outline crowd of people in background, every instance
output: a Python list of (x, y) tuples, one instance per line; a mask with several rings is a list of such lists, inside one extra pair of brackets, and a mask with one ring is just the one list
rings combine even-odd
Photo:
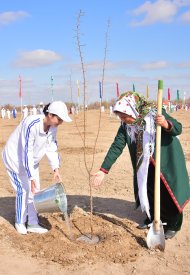
[[(27, 105), (24, 105), (22, 109), (22, 117), (25, 118), (29, 115), (34, 115), (41, 114), (43, 113), (44, 105), (41, 101), (39, 105), (37, 108), (34, 104), (33, 107), (27, 107)], [(7, 118), (8, 119), (12, 119), (10, 118), (16, 119), (17, 115), (17, 110), (15, 106), (14, 105), (11, 111), (9, 108), (5, 109), (5, 107), (2, 107), (1, 110), (1, 118), (3, 119)]]
[[(29, 107), (26, 105), (23, 106), (22, 111), (22, 117), (25, 118), (30, 115), (42, 114), (43, 112), (44, 105), (43, 102), (39, 102), (41, 103), (36, 107), (35, 105)], [(7, 118), (8, 119), (14, 118), (14, 120), (17, 116), (17, 110), (15, 106), (14, 105), (11, 111), (9, 108), (2, 107), (0, 117), (3, 119)], [(184, 105), (176, 104), (166, 105), (162, 104), (165, 109), (167, 113), (180, 110), (181, 109), (188, 111), (190, 108), (190, 104), (182, 104)], [(76, 115), (78, 114), (80, 109), (84, 109), (82, 105), (81, 107), (72, 105), (69, 109), (69, 114), (73, 114)], [(110, 105), (109, 109), (109, 113), (110, 119), (113, 115), (113, 105)], [(101, 112), (105, 112), (105, 107), (103, 106), (101, 106)], [(88, 110), (88, 106), (86, 104), (85, 109), (86, 110)]]
[(170, 112), (177, 111), (181, 109), (188, 111), (190, 109), (190, 105), (188, 104), (184, 104), (182, 105), (178, 104), (174, 104), (170, 103), (170, 105), (168, 104), (163, 104), (163, 106), (168, 114), (168, 112)]
[(4, 119), (6, 118), (11, 119), (11, 117), (16, 118), (17, 112), (16, 108), (14, 106), (12, 110), (8, 109), (9, 108), (5, 109), (6, 108), (2, 107), (1, 112), (1, 118)]

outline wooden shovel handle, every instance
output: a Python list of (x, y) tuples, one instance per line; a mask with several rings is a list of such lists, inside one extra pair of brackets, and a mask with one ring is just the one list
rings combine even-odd
[[(155, 177), (154, 196), (154, 218), (155, 228), (156, 230), (160, 230), (160, 159), (161, 153), (160, 155), (161, 141), (161, 126), (157, 125), (156, 128), (156, 144), (155, 159), (156, 163), (155, 168)], [(163, 82), (164, 81), (160, 80), (158, 82), (158, 86), (157, 105), (157, 114), (162, 114), (162, 100), (163, 86)]]

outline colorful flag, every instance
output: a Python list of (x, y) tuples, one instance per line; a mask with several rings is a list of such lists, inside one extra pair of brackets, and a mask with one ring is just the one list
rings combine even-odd
[(118, 83), (116, 83), (116, 93), (117, 99), (119, 96), (119, 90)]
[(168, 88), (168, 101), (170, 101), (171, 96), (170, 92), (170, 88)]
[(133, 92), (135, 92), (135, 85), (133, 83)]
[(179, 90), (177, 90), (177, 101), (179, 101)]
[(78, 97), (80, 97), (80, 91), (79, 87), (78, 80), (76, 81), (78, 93)]
[(19, 76), (19, 96), (21, 99), (22, 95), (22, 80), (20, 74)]
[(102, 97), (102, 91), (101, 82), (99, 80), (99, 94), (100, 100)]
[(148, 100), (149, 96), (149, 88), (147, 84), (146, 93), (146, 97)]

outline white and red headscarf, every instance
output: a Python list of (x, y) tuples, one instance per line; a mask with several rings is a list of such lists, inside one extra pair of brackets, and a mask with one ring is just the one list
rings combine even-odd
[(132, 94), (128, 94), (130, 95), (126, 95), (121, 98), (120, 96), (119, 100), (115, 103), (114, 110), (114, 112), (117, 111), (121, 112), (133, 117), (135, 119), (137, 119), (139, 115), (138, 111), (136, 109), (136, 105), (135, 96)]

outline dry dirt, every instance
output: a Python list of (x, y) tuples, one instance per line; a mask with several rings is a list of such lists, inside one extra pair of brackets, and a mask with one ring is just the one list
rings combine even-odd
[[(172, 275), (185, 274), (190, 274), (190, 237), (189, 233), (190, 219), (190, 204), (184, 209), (184, 221), (182, 229), (172, 240), (167, 240), (165, 251), (152, 251), (147, 248), (146, 242), (147, 230), (140, 230), (136, 228), (137, 224), (143, 221), (144, 217), (140, 210), (135, 210), (132, 179), (132, 169), (129, 154), (126, 148), (107, 176), (102, 186), (98, 189), (92, 188), (94, 215), (90, 216), (90, 200), (89, 175), (88, 171), (96, 172), (99, 168), (119, 126), (119, 120), (114, 117), (110, 118), (107, 112), (101, 114), (101, 121), (99, 137), (94, 151), (95, 142), (98, 130), (99, 116), (99, 111), (87, 111), (87, 123), (85, 133), (85, 160), (83, 146), (84, 136), (83, 117), (82, 113), (74, 117), (72, 123), (65, 123), (58, 128), (58, 139), (59, 151), (62, 161), (61, 172), (68, 201), (68, 213), (70, 217), (71, 232), (73, 236), (72, 241), (62, 213), (48, 213), (40, 214), (40, 222), (49, 229), (48, 233), (40, 235), (36, 234), (19, 235), (14, 228), (14, 211), (15, 195), (1, 159), (0, 162), (0, 246), (0, 275), (9, 274), (39, 274), (86, 274), (156, 274)], [(188, 172), (190, 172), (190, 149), (189, 145), (190, 137), (190, 113), (182, 110), (171, 114), (183, 124), (183, 132), (180, 138), (184, 151), (187, 163)], [(19, 118), (15, 120), (0, 119), (0, 144), (1, 150), (10, 134), (19, 122)], [(40, 163), (41, 189), (45, 188), (53, 183), (53, 175), (46, 159)], [(101, 239), (98, 244), (92, 244), (76, 241), (77, 237), (91, 233), (91, 224), (93, 229), (93, 233)]]

